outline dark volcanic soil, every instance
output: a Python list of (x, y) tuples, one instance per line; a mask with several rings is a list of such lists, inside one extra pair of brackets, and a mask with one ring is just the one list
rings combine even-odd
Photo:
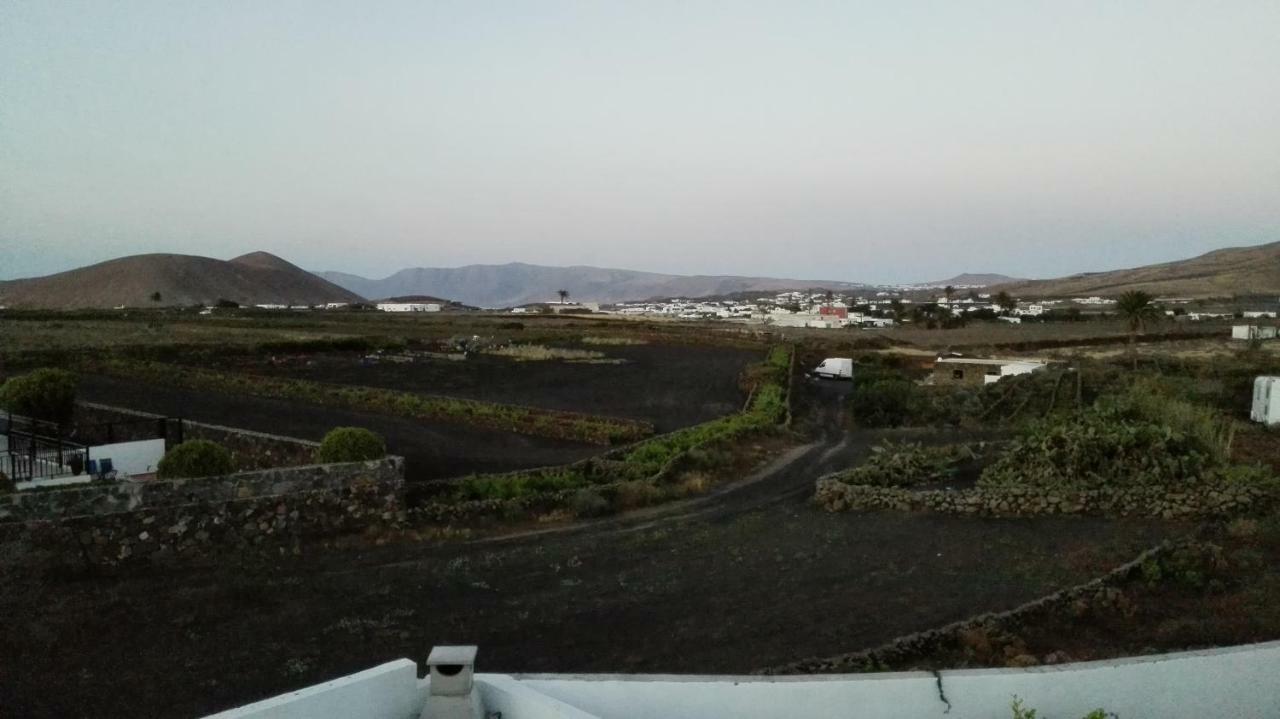
[(406, 457), (406, 479), (410, 481), (565, 464), (606, 450), (602, 446), (481, 429), (456, 424), (436, 423), (265, 398), (165, 387), (113, 377), (84, 376), (81, 383), (80, 397), (84, 400), (120, 406), (194, 420), (319, 441), (327, 431), (337, 426), (363, 426), (384, 436), (390, 452)]
[(519, 361), (475, 353), (463, 361), (421, 358), (411, 363), (362, 364), (359, 353), (330, 353), (286, 358), (288, 363), (273, 367), (265, 358), (246, 361), (241, 358), (220, 359), (215, 366), (308, 380), (377, 387), (644, 420), (654, 423), (660, 433), (699, 423), (739, 410), (745, 398), (736, 382), (745, 365), (762, 360), (763, 352), (717, 347), (644, 345), (636, 346), (594, 346), (584, 348), (604, 353), (609, 358), (626, 360), (625, 364), (589, 364), (554, 361)]
[(479, 643), (481, 671), (739, 673), (809, 657), (852, 651), (984, 611), (1003, 609), (1102, 573), (1180, 529), (1155, 522), (1070, 518), (1000, 520), (892, 513), (825, 513), (809, 505), (813, 476), (858, 461), (883, 433), (831, 436), (782, 456), (752, 483), (666, 510), (664, 516), (622, 517), (570, 530), (466, 544), (401, 543), (368, 549), (320, 550), (267, 567), (221, 566), (115, 578), (15, 578), (0, 586), (1, 687), (15, 716), (197, 716), (349, 673), (398, 657), (424, 658), (436, 643)]

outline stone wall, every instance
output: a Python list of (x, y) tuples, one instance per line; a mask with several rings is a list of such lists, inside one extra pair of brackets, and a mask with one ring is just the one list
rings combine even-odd
[(1099, 514), (1111, 516), (1133, 516), (1158, 517), (1167, 519), (1230, 516), (1260, 511), (1276, 503), (1276, 496), (1266, 489), (1247, 485), (1223, 484), (1192, 487), (1148, 487), (1050, 491), (1019, 487), (981, 488), (962, 490), (916, 490), (908, 488), (847, 484), (831, 476), (816, 480), (815, 502), (829, 511), (886, 509), (908, 511), (930, 511), (954, 514), (985, 516), (1022, 516), (1056, 514)]
[[(883, 671), (887, 668), (897, 668), (929, 657), (937, 652), (960, 645), (967, 633), (974, 632), (988, 633), (1014, 629), (1021, 623), (1063, 611), (1110, 607), (1124, 601), (1120, 587), (1140, 573), (1145, 563), (1158, 560), (1179, 549), (1179, 544), (1167, 542), (1145, 551), (1134, 559), (1091, 581), (1061, 590), (1003, 612), (985, 613), (938, 628), (906, 635), (874, 648), (835, 656), (808, 659), (760, 670), (760, 674), (802, 674)], [(1034, 663), (1028, 660), (1020, 663), (1027, 666)]]
[(169, 561), (245, 552), (258, 556), (300, 552), (307, 541), (321, 540), (393, 526), (402, 520), (403, 460), (397, 456), (375, 461), (269, 469), (220, 477), (103, 483), (54, 490), (21, 492), (0, 496), (0, 565), (66, 565), (112, 566), (141, 561)]

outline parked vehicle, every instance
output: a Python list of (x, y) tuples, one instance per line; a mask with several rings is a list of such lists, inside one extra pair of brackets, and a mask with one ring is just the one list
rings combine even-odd
[(853, 360), (850, 358), (826, 358), (812, 372), (816, 377), (831, 379), (852, 379), (853, 373)]

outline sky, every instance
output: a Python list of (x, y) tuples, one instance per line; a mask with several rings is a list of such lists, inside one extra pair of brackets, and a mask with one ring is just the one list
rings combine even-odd
[(1111, 2), (1010, 0), (865, 2), (536, 1), (382, 2), (5, 0), (0, 3), (0, 279), (42, 275), (132, 253), (175, 252), (226, 258), (261, 248), (312, 270), (340, 270), (377, 278), (404, 267), (488, 263), (585, 264), (685, 274), (737, 274), (869, 282), (927, 281), (972, 271), (1046, 277), (1189, 257), (1215, 248), (1280, 241), (1280, 2), (1273, 0)]

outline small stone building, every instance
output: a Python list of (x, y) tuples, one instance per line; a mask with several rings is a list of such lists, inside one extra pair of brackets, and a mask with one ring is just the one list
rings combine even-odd
[(934, 384), (939, 386), (954, 385), (979, 386), (995, 382), (1005, 377), (1020, 374), (1025, 374), (1042, 369), (1047, 365), (1043, 361), (1031, 359), (1010, 359), (951, 357), (937, 358), (934, 369), (933, 380)]

